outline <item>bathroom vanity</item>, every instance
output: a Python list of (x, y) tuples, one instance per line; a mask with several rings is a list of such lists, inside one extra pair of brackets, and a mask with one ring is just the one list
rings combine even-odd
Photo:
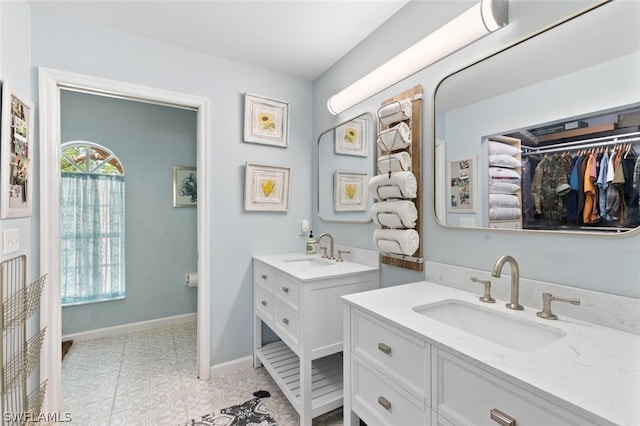
[(369, 425), (519, 425), (640, 425), (640, 336), (562, 316), (557, 322), (538, 318), (535, 309), (527, 307), (522, 311), (508, 310), (502, 303), (479, 303), (477, 294), (429, 282), (419, 282), (344, 297), (344, 320), (345, 426), (358, 426), (358, 417)]
[[(365, 261), (372, 256), (356, 255), (352, 257), (364, 259), (365, 263), (350, 261), (338, 262), (313, 255), (295, 253), (254, 257), (254, 363), (256, 367), (263, 365), (299, 414), (301, 426), (311, 426), (313, 418), (343, 405), (343, 372), (342, 303), (341, 296), (378, 288), (380, 280), (376, 252), (370, 262)], [(262, 323), (268, 326), (281, 340), (262, 345)]]

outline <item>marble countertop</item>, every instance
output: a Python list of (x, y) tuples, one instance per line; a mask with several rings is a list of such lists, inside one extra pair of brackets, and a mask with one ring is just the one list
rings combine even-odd
[[(489, 370), (496, 375), (544, 398), (551, 399), (559, 405), (571, 410), (571, 406), (579, 408), (578, 414), (591, 418), (596, 424), (602, 424), (603, 420), (618, 425), (640, 426), (640, 336), (563, 316), (554, 322), (536, 317), (537, 308), (525, 307), (525, 311), (514, 311), (506, 308), (503, 299), (492, 304), (478, 302), (478, 295), (450, 287), (424, 281), (345, 296), (345, 302), (382, 319), (390, 320), (404, 330), (452, 353), (462, 355), (465, 360)], [(501, 346), (415, 312), (411, 308), (450, 299), (457, 299), (505, 314), (563, 330), (567, 335), (533, 352), (521, 352)]]
[[(254, 256), (254, 258), (295, 278), (304, 281), (315, 280), (348, 275), (370, 271), (379, 271), (379, 268), (347, 260), (340, 262), (336, 262), (335, 260), (323, 259), (321, 255), (309, 255), (302, 253), (289, 253), (287, 254), (282, 254)], [(315, 266), (309, 267), (308, 261), (313, 262)]]

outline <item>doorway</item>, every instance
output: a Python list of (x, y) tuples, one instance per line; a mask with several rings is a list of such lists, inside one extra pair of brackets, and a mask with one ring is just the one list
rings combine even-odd
[(197, 227), (197, 271), (199, 275), (199, 283), (197, 291), (197, 361), (198, 378), (208, 380), (210, 372), (210, 308), (209, 269), (210, 237), (210, 201), (207, 196), (209, 184), (207, 145), (206, 139), (208, 102), (205, 98), (147, 87), (49, 69), (39, 68), (40, 96), (40, 183), (41, 223), (40, 242), (40, 260), (41, 274), (48, 274), (48, 284), (45, 288), (42, 301), (46, 301), (41, 308), (41, 326), (49, 328), (48, 338), (43, 348), (41, 362), (41, 380), (48, 380), (48, 391), (44, 402), (43, 411), (54, 412), (59, 410), (61, 403), (61, 332), (62, 328), (60, 290), (60, 181), (59, 156), (61, 143), (60, 100), (62, 90), (70, 90), (192, 110), (196, 111), (197, 167), (198, 192)]

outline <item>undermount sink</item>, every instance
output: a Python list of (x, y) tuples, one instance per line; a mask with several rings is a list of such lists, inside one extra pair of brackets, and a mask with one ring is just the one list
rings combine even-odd
[(285, 259), (284, 261), (287, 265), (294, 266), (302, 268), (314, 268), (334, 265), (334, 263), (327, 260), (311, 257), (301, 257), (299, 258)]
[(414, 311), (420, 314), (489, 341), (514, 350), (525, 352), (533, 352), (567, 335), (563, 330), (543, 325), (536, 322), (515, 317), (506, 313), (502, 313), (460, 300), (450, 299), (430, 304), (414, 307)]

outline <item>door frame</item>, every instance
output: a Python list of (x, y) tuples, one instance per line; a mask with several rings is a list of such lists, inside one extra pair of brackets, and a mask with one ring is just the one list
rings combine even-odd
[(48, 388), (42, 408), (43, 412), (59, 412), (61, 408), (61, 335), (60, 256), (60, 166), (59, 160), (61, 142), (60, 119), (60, 89), (81, 91), (94, 94), (193, 110), (197, 111), (197, 167), (198, 189), (197, 230), (198, 275), (197, 300), (197, 362), (198, 378), (208, 380), (210, 376), (210, 285), (211, 219), (212, 215), (209, 189), (213, 188), (207, 140), (209, 102), (207, 98), (145, 86), (41, 67), (39, 71), (40, 185), (40, 275), (49, 275), (43, 291), (40, 313), (40, 326), (48, 329), (42, 349), (40, 365), (40, 381), (48, 380)]

